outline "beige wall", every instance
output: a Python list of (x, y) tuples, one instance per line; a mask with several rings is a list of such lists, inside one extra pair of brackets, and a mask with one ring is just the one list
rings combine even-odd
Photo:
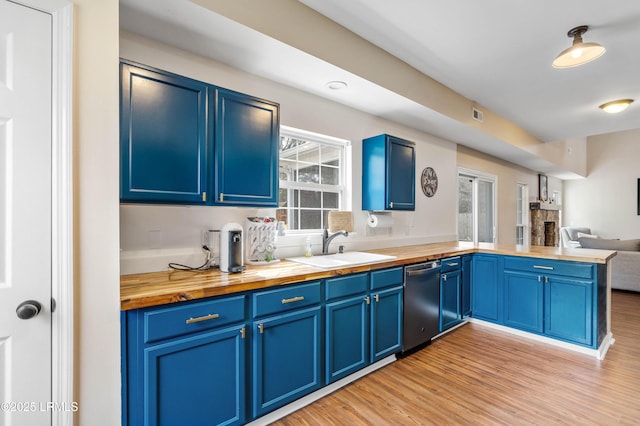
[[(527, 184), (529, 189), (529, 200), (533, 203), (538, 197), (538, 173), (533, 171), (496, 158), (460, 145), (458, 145), (457, 165), (462, 168), (469, 169), (483, 173), (497, 176), (497, 211), (498, 217), (497, 242), (504, 244), (515, 244), (516, 210), (516, 189), (518, 183)], [(562, 181), (549, 176), (549, 194), (553, 191), (562, 191)]]
[(640, 176), (640, 129), (625, 131), (590, 137), (588, 139), (588, 174), (586, 179), (566, 181), (564, 198), (565, 224), (572, 226), (581, 226), (590, 227), (594, 233), (606, 238), (640, 238), (640, 218), (637, 214), (637, 180)]
[(75, 399), (79, 406), (75, 421), (76, 425), (120, 425), (120, 330), (119, 326), (118, 191), (119, 150), (118, 73), (118, 0), (74, 0), (75, 7), (74, 38), (75, 42), (73, 118), (75, 223), (74, 261), (75, 265)]

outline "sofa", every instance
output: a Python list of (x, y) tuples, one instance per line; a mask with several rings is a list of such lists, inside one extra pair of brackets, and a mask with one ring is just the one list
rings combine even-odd
[(630, 239), (626, 240), (614, 239), (604, 239), (592, 234), (590, 229), (585, 227), (563, 227), (561, 230), (561, 243), (563, 248), (582, 248), (612, 250), (617, 251), (617, 255), (611, 260), (611, 287), (614, 289), (626, 290), (640, 292), (640, 239)]

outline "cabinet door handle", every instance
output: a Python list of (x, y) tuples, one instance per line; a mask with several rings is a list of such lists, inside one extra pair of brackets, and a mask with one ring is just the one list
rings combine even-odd
[(261, 322), (261, 324), (258, 324), (258, 328), (261, 335), (262, 334), (264, 333), (264, 326)]
[(441, 276), (443, 280), (444, 281), (448, 280), (447, 279), (447, 275), (446, 274), (442, 274)]
[(451, 263), (447, 263), (447, 266), (454, 267), (454, 266), (458, 266), (458, 263), (457, 262), (453, 262)]
[(374, 298), (377, 304), (378, 301), (379, 303), (379, 294), (376, 294), (374, 297)]
[(393, 202), (390, 202), (389, 204), (389, 208), (393, 209)]
[(547, 276), (545, 276), (545, 283), (549, 283), (549, 277)]
[(363, 299), (365, 300), (367, 305), (371, 304), (370, 303), (370, 298), (371, 297), (367, 296)]
[(538, 278), (538, 282), (541, 282), (542, 281), (542, 277), (540, 276), (536, 277)]
[(535, 269), (553, 270), (554, 270), (554, 268), (549, 266), (535, 265), (532, 267)]
[(202, 193), (202, 201), (205, 202), (206, 202), (206, 191)]
[(240, 331), (241, 337), (243, 339), (245, 339), (246, 335), (246, 331), (244, 326)]
[(224, 194), (222, 193), (220, 193), (219, 197), (219, 201), (222, 202), (224, 201)]
[(207, 315), (195, 318), (190, 318), (186, 320), (186, 324), (190, 324), (213, 319), (219, 318), (219, 314), (211, 314)]
[(302, 296), (299, 296), (295, 297), (287, 299), (282, 299), (281, 303), (284, 304), (296, 302), (304, 300), (304, 297)]

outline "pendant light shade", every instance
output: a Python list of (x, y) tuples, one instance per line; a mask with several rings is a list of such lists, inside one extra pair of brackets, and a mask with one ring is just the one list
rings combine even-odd
[(573, 45), (561, 52), (555, 59), (552, 64), (554, 68), (568, 68), (573, 67), (587, 63), (603, 55), (606, 50), (604, 47), (597, 43), (590, 42), (584, 43), (581, 36), (588, 30), (588, 26), (579, 26), (572, 29), (567, 33), (567, 36), (573, 38)]

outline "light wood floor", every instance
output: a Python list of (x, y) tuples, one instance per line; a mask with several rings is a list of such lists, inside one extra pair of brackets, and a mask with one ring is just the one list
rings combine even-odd
[(513, 336), (475, 324), (468, 324), (439, 339), (426, 348), (377, 371), (282, 419), (275, 425), (437, 425), (454, 424), (483, 425), (492, 424), (537, 425), (569, 424), (574, 425), (640, 425), (640, 294), (613, 291), (612, 299), (612, 330), (616, 341), (603, 361), (571, 351)]

